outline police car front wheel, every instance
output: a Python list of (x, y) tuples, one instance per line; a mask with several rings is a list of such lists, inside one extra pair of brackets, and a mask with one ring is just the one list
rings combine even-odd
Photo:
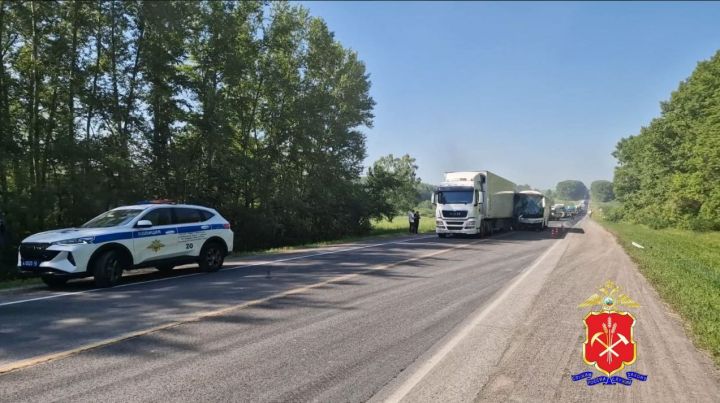
[(115, 251), (110, 250), (110, 251), (105, 252), (96, 259), (94, 263), (94, 268), (93, 272), (96, 286), (101, 287), (109, 287), (115, 285), (119, 281), (122, 276), (123, 269), (122, 267), (122, 263), (118, 255)]
[(199, 266), (202, 271), (213, 272), (220, 270), (222, 267), (224, 260), (225, 252), (224, 247), (217, 242), (209, 242), (204, 245), (199, 256)]

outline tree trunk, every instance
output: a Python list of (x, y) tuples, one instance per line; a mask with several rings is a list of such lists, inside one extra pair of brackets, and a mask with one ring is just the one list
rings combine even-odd
[(35, 2), (31, 2), (31, 26), (32, 54), (31, 59), (32, 69), (31, 96), (29, 101), (30, 123), (29, 127), (31, 143), (32, 168), (33, 176), (33, 185), (37, 186), (40, 180), (39, 164), (40, 152), (38, 120), (39, 106), (39, 81), (40, 81), (38, 69), (38, 42), (39, 42), (36, 24)]
[(5, 154), (9, 155), (8, 148), (12, 138), (9, 121), (9, 84), (6, 79), (5, 62), (5, 57), (6, 53), (4, 40), (5, 34), (5, 10), (6, 4), (5, 0), (0, 0), (0, 204), (0, 213), (2, 213), (2, 206), (7, 206), (8, 188), (7, 184), (6, 161), (8, 161)]

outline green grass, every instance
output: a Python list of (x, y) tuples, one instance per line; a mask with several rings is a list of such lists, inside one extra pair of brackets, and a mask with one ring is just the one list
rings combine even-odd
[[(383, 220), (373, 221), (371, 230), (368, 235), (360, 236), (350, 236), (335, 240), (317, 242), (305, 244), (273, 248), (257, 251), (237, 252), (232, 254), (232, 257), (252, 256), (288, 252), (301, 249), (310, 249), (363, 240), (371, 238), (382, 238), (403, 235), (409, 235), (408, 228), (407, 217), (403, 216), (398, 216), (391, 221)], [(427, 233), (435, 232), (435, 220), (434, 216), (430, 217), (422, 216), (420, 222), (420, 227), (418, 231), (420, 234)]]
[[(373, 228), (370, 232), (374, 235), (397, 234), (408, 233), (408, 220), (406, 216), (399, 216), (390, 221), (384, 220), (373, 222)], [(420, 225), (417, 233), (430, 233), (435, 231), (435, 220), (434, 216), (422, 216), (420, 220)]]
[(590, 205), (590, 209), (594, 210), (593, 211), (593, 214), (598, 213), (599, 215), (603, 215), (601, 213), (609, 208), (615, 208), (620, 206), (620, 203), (616, 201), (604, 202), (591, 201)]
[(20, 288), (28, 286), (34, 286), (42, 284), (42, 281), (38, 278), (27, 278), (23, 279), (15, 279), (0, 281), (0, 290), (7, 289), (16, 288)]
[[(700, 232), (672, 229), (655, 230), (643, 225), (605, 221), (599, 213), (598, 221), (616, 235), (620, 244), (637, 264), (643, 274), (655, 288), (663, 299), (668, 303), (686, 320), (695, 341), (698, 346), (709, 351), (718, 366), (720, 363), (720, 232)], [(631, 245), (633, 241), (646, 248), (642, 250)]]

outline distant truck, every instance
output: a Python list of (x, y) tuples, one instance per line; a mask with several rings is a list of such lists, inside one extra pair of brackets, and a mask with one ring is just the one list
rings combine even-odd
[(488, 171), (474, 171), (470, 172), (447, 172), (443, 181), (432, 195), (431, 201), (436, 207), (436, 232), (439, 237), (443, 238), (450, 234), (462, 234), (486, 236), (503, 229), (510, 229), (512, 225), (514, 205), (514, 199), (516, 184)]
[(552, 206), (551, 211), (551, 217), (554, 219), (561, 219), (567, 216), (567, 213), (564, 204), (556, 204)]
[(565, 209), (568, 216), (573, 217), (577, 215), (577, 209), (575, 205), (572, 204), (567, 206), (566, 205)]
[(515, 201), (514, 212), (515, 224), (517, 228), (529, 228), (538, 230), (542, 230), (547, 227), (550, 219), (551, 201), (545, 195), (538, 191), (530, 190), (525, 190), (515, 194)]

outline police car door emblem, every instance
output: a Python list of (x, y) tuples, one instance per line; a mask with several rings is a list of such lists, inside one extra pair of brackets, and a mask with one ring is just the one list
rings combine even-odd
[(150, 249), (154, 251), (155, 252), (157, 252), (162, 248), (166, 246), (161, 242), (158, 240), (154, 240), (148, 247), (148, 249)]

